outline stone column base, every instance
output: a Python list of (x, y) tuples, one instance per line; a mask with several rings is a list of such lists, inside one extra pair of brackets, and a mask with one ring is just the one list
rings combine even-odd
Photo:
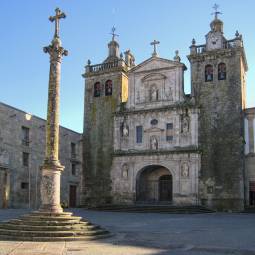
[(40, 207), (39, 211), (44, 212), (61, 213), (64, 211), (63, 210), (60, 204), (60, 181), (61, 173), (64, 169), (64, 166), (63, 166), (58, 162), (51, 163), (45, 162), (41, 169), (42, 170), (41, 191), (41, 197), (42, 203)]

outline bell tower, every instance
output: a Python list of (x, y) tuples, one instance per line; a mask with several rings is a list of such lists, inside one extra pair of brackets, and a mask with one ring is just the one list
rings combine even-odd
[(206, 36), (206, 44), (197, 46), (194, 38), (190, 47), (190, 55), (188, 56), (191, 66), (192, 95), (195, 101), (200, 108), (199, 131), (199, 145), (201, 149), (201, 172), (199, 188), (199, 198), (202, 204), (218, 210), (242, 210), (244, 205), (244, 160), (243, 143), (244, 139), (243, 120), (243, 110), (245, 107), (245, 74), (247, 70), (247, 64), (243, 44), (242, 37), (237, 31), (234, 39), (228, 40), (223, 36), (223, 23), (218, 17), (219, 13), (215, 5), (214, 19), (210, 25), (211, 29)]
[(112, 39), (108, 44), (108, 57), (100, 64), (92, 65), (89, 59), (83, 75), (85, 79), (85, 96), (84, 119), (83, 152), (84, 161), (83, 172), (83, 192), (82, 203), (85, 205), (94, 205), (111, 203), (111, 185), (110, 172), (112, 163), (113, 145), (113, 133), (114, 129), (113, 122), (113, 113), (119, 108), (121, 104), (127, 101), (128, 81), (127, 72), (130, 68), (129, 64), (124, 61), (122, 54), (119, 54), (119, 45), (116, 40), (115, 28), (112, 29)]

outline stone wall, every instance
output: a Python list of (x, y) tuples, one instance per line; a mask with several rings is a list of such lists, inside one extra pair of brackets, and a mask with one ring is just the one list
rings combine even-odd
[[(113, 114), (120, 105), (123, 100), (122, 95), (123, 90), (122, 86), (123, 82), (127, 86), (127, 77), (122, 67), (115, 68), (109, 68), (105, 70), (99, 70), (95, 72), (86, 72), (84, 76), (86, 77), (85, 84), (85, 97), (84, 120), (84, 140), (83, 144), (84, 150), (84, 173), (83, 194), (82, 203), (88, 205), (102, 204), (111, 202), (111, 183), (110, 172), (112, 163), (113, 145)], [(105, 84), (107, 80), (112, 80), (112, 95), (105, 95)], [(100, 82), (101, 95), (97, 97), (94, 96), (94, 86), (96, 82)]]
[(255, 183), (255, 108), (250, 108), (245, 110), (245, 120), (244, 118), (245, 126), (245, 177), (246, 175), (245, 190), (246, 206), (250, 206), (250, 189), (251, 183)]
[[(40, 203), (40, 167), (42, 166), (45, 154), (45, 129), (46, 121), (33, 115), (12, 107), (0, 102), (0, 182), (4, 182), (3, 177), (5, 172), (7, 175), (7, 184), (6, 189), (8, 201), (6, 206), (13, 208), (37, 208)], [(77, 207), (79, 204), (80, 184), (81, 180), (82, 162), (81, 158), (82, 152), (81, 134), (75, 132), (60, 126), (60, 161), (65, 167), (61, 179), (61, 202), (68, 205), (69, 203), (69, 188), (71, 184), (77, 186)], [(22, 127), (29, 128), (29, 136), (28, 140), (24, 140), (22, 132)], [(29, 154), (28, 166), (23, 166), (23, 154), (24, 152)], [(71, 143), (76, 143), (76, 153), (72, 156), (71, 149)], [(72, 174), (72, 164), (76, 164), (76, 171), (75, 175)], [(3, 200), (3, 192), (0, 196)], [(3, 206), (0, 199), (0, 207)]]
[[(245, 82), (245, 55), (242, 47), (233, 48), (226, 49), (221, 49), (192, 54), (188, 57), (191, 63), (192, 92), (200, 109), (199, 141), (202, 151), (200, 189), (200, 194), (203, 204), (221, 210), (239, 210), (243, 209), (244, 201), (244, 179), (243, 128), (243, 114)], [(217, 73), (218, 64), (225, 63), (227, 72), (226, 80), (218, 80)], [(213, 81), (205, 82), (205, 68), (207, 64), (212, 64), (214, 71), (214, 77)]]

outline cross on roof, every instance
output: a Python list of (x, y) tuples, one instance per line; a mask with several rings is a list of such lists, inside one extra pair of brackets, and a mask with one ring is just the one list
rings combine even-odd
[(50, 16), (49, 19), (52, 23), (53, 22), (55, 21), (55, 32), (54, 37), (59, 37), (59, 21), (61, 18), (65, 18), (66, 16), (64, 12), (63, 12), (58, 8), (55, 9), (56, 15), (54, 16)]
[(152, 45), (153, 45), (154, 49), (152, 56), (157, 56), (156, 47), (157, 44), (160, 44), (160, 42), (155, 40), (149, 44)]
[(112, 41), (116, 40), (115, 39), (115, 36), (120, 36), (117, 34), (115, 34), (116, 28), (113, 26), (110, 34), (112, 35)]
[(219, 7), (220, 6), (215, 3), (213, 7), (212, 7), (215, 11), (211, 14), (214, 15), (215, 15), (215, 19), (219, 18), (218, 17), (218, 14), (222, 14), (222, 13), (218, 11)]

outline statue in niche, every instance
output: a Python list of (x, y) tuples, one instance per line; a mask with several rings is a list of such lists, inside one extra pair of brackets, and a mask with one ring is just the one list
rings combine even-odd
[(139, 104), (140, 101), (140, 93), (141, 92), (137, 91), (137, 95), (136, 99)]
[(189, 132), (190, 126), (190, 117), (188, 115), (188, 111), (186, 108), (186, 112), (183, 116), (182, 114), (182, 122), (181, 129), (182, 133), (183, 133), (185, 134)]
[(150, 139), (150, 146), (152, 150), (157, 150), (158, 148), (158, 142), (156, 137), (154, 136), (153, 135)]
[(173, 100), (171, 87), (169, 87), (169, 89), (166, 95), (168, 99), (172, 101)]
[(152, 86), (151, 91), (150, 98), (151, 96), (151, 101), (158, 101), (158, 89), (154, 86)]
[(123, 179), (127, 179), (128, 177), (128, 172), (129, 168), (128, 167), (128, 163), (127, 165), (126, 163), (122, 165), (122, 177)]
[(188, 162), (187, 164), (186, 162), (182, 164), (181, 167), (181, 176), (184, 177), (189, 177), (189, 169)]
[(125, 122), (123, 126), (123, 135), (124, 137), (128, 137), (129, 135), (129, 128), (126, 122)]
[(121, 125), (121, 133), (122, 137), (128, 137), (129, 135), (129, 127), (127, 123), (126, 122), (125, 120)]

